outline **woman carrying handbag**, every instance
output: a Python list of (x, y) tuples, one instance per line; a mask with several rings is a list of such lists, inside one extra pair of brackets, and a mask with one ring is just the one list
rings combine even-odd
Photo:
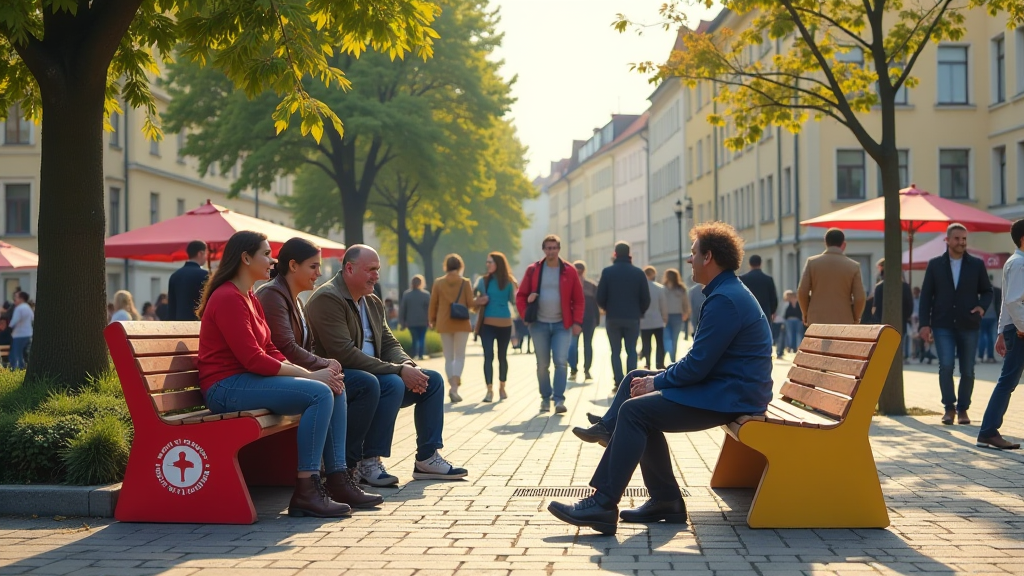
[(445, 368), (450, 387), (449, 396), (452, 403), (461, 402), (462, 398), (459, 393), (468, 337), (472, 329), (469, 320), (469, 309), (472, 305), (472, 287), (470, 281), (461, 275), (465, 265), (458, 254), (449, 254), (445, 259), (446, 275), (435, 279), (432, 287), (429, 314), (430, 326), (440, 333), (445, 361)]

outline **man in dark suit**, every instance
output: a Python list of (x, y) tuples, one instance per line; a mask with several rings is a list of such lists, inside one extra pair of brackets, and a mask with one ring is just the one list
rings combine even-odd
[[(970, 424), (967, 411), (970, 406), (974, 382), (974, 369), (982, 316), (992, 302), (993, 292), (983, 261), (967, 253), (967, 230), (962, 224), (954, 223), (947, 228), (947, 253), (929, 261), (922, 286), (919, 309), (920, 326), (919, 335), (925, 341), (935, 341), (939, 362), (939, 384), (945, 411), (941, 421), (949, 426), (957, 416), (959, 424)], [(954, 390), (953, 379), (954, 359), (958, 359), (961, 379), (958, 390)]]
[[(767, 319), (772, 332), (773, 341), (778, 342), (781, 337), (781, 324), (775, 323), (774, 318), (778, 305), (778, 297), (773, 278), (761, 271), (762, 261), (759, 255), (753, 254), (748, 260), (750, 271), (738, 277), (754, 296)], [(781, 354), (777, 357), (782, 358)]]
[(625, 373), (636, 369), (637, 363), (636, 345), (640, 335), (640, 320), (652, 302), (647, 278), (643, 271), (631, 263), (630, 244), (619, 241), (614, 248), (614, 263), (602, 271), (597, 288), (596, 300), (599, 307), (605, 311), (607, 334), (611, 348), (611, 360), (615, 379), (613, 389), (617, 389), (624, 376), (621, 358), (621, 350), (624, 345), (627, 357)]
[[(904, 341), (904, 360), (908, 359), (910, 354), (910, 338), (908, 337), (910, 321), (914, 310), (914, 300), (911, 288), (907, 282), (901, 278), (902, 286), (902, 314)], [(883, 325), (884, 303), (883, 294), (885, 282), (884, 273), (884, 257), (877, 262), (879, 273), (879, 279), (874, 288), (872, 299), (872, 322)]]
[(186, 252), (189, 259), (183, 266), (172, 274), (169, 280), (168, 299), (168, 321), (194, 321), (198, 320), (194, 312), (209, 274), (203, 266), (207, 260), (207, 245), (202, 240), (194, 240), (187, 245)]

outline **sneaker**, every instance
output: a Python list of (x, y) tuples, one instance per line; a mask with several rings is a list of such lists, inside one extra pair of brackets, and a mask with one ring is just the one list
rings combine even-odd
[(443, 458), (437, 450), (431, 457), (424, 461), (416, 461), (414, 465), (414, 471), (412, 475), (415, 480), (428, 480), (432, 479), (441, 480), (459, 479), (467, 476), (469, 472), (465, 469), (455, 467)]
[(380, 487), (397, 485), (399, 480), (396, 476), (389, 474), (382, 463), (381, 458), (379, 456), (361, 460), (358, 465), (358, 472), (362, 482), (373, 486)]
[(555, 402), (555, 413), (558, 414), (566, 413), (567, 409), (563, 401), (560, 400)]
[(545, 398), (546, 399), (542, 399), (540, 407), (540, 411), (541, 413), (545, 413), (550, 412), (551, 409), (550, 404), (550, 400)]

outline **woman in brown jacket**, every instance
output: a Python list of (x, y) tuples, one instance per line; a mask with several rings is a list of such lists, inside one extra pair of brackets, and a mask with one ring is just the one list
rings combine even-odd
[[(271, 341), (289, 362), (311, 371), (331, 368), (340, 373), (342, 368), (338, 360), (322, 358), (312, 353), (312, 338), (302, 302), (298, 297), (301, 292), (313, 290), (317, 279), (321, 276), (321, 256), (319, 247), (302, 238), (292, 238), (286, 242), (279, 251), (277, 263), (271, 274), (272, 280), (259, 288), (256, 294), (263, 308), (265, 317), (271, 332)], [(376, 506), (383, 502), (383, 496), (364, 492), (359, 486), (355, 467), (351, 465), (342, 473), (328, 475), (326, 485), (334, 501), (346, 503), (353, 508), (366, 508)], [(347, 407), (350, 410), (375, 412), (379, 395), (375, 398), (370, 395), (348, 396)]]
[(462, 400), (458, 392), (465, 360), (466, 347), (471, 329), (469, 319), (451, 319), (452, 304), (460, 304), (468, 310), (472, 307), (473, 291), (470, 281), (461, 275), (465, 265), (458, 254), (449, 254), (445, 259), (446, 275), (435, 279), (431, 292), (431, 298), (428, 314), (429, 324), (441, 335), (446, 372), (450, 386), (449, 396), (453, 404)]

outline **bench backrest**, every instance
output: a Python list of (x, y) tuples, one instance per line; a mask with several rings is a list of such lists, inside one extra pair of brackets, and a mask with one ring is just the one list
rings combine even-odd
[[(853, 403), (853, 398), (858, 394), (883, 334), (888, 327), (883, 325), (833, 325), (815, 324), (808, 328), (781, 392), (784, 399), (798, 402), (809, 409), (822, 413), (841, 422), (846, 418)], [(892, 361), (892, 357), (874, 359), (885, 363), (886, 374)], [(871, 399), (872, 410), (878, 398)]]
[(130, 408), (135, 419), (141, 393), (146, 396), (155, 415), (166, 422), (175, 423), (186, 417), (195, 417), (197, 411), (204, 407), (205, 402), (199, 389), (199, 379), (196, 365), (198, 350), (200, 322), (114, 322), (106, 328), (105, 337), (120, 378)]

